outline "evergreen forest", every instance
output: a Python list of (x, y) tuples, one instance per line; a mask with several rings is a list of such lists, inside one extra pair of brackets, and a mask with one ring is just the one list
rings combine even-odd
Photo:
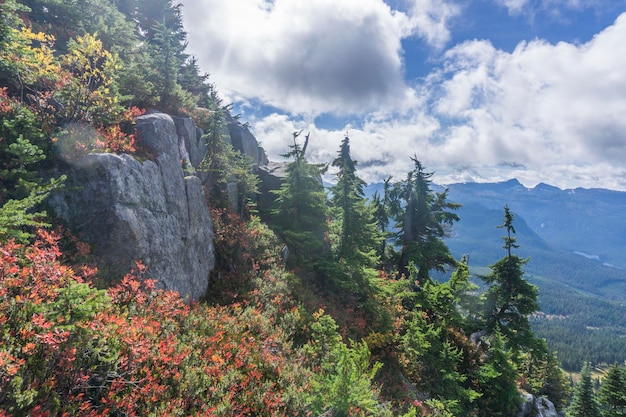
[[(626, 371), (621, 363), (603, 368), (601, 380), (595, 366), (586, 362), (575, 382), (562, 370), (559, 358), (531, 328), (532, 316), (539, 311), (537, 288), (524, 277), (530, 259), (519, 256), (514, 208), (502, 207), (498, 242), (499, 259), (480, 275), (472, 276), (468, 258), (454, 259), (445, 242), (458, 221), (459, 204), (449, 200), (447, 190), (434, 191), (432, 173), (415, 154), (405, 178), (387, 178), (382, 191), (367, 199), (348, 136), (339, 139), (335, 159), (317, 165), (308, 161), (309, 135), (295, 131), (285, 152), (286, 176), (269, 207), (258, 203), (259, 182), (251, 163), (222, 138), (231, 107), (220, 100), (216, 87), (187, 52), (181, 5), (171, 0), (0, 0), (0, 416), (473, 416), (477, 417), (516, 416), (526, 394), (549, 399), (558, 410), (570, 416), (626, 416)], [(207, 292), (198, 302), (187, 302), (176, 292), (161, 290), (141, 261), (125, 276), (109, 277), (88, 246), (53, 215), (46, 199), (65, 187), (67, 165), (92, 152), (126, 154), (143, 161), (151, 157), (136, 142), (135, 119), (150, 110), (191, 118), (203, 130), (208, 152), (202, 165), (208, 176), (204, 187), (213, 222), (216, 261)], [(335, 184), (328, 188), (320, 181), (331, 167)], [(233, 181), (239, 191), (235, 200), (229, 190)]]

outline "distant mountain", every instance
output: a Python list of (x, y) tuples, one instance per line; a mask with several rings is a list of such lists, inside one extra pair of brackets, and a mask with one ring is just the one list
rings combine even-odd
[(461, 219), (454, 227), (453, 235), (445, 241), (456, 256), (468, 254), (472, 265), (479, 266), (489, 265), (503, 256), (501, 236), (504, 232), (496, 227), (503, 222), (503, 207), (507, 204), (516, 217), (515, 224), (519, 256), (530, 257), (530, 261), (525, 268), (527, 274), (537, 275), (604, 298), (626, 302), (626, 259), (623, 255), (626, 248), (626, 193), (599, 189), (586, 189), (564, 190), (543, 184), (531, 189), (525, 187), (515, 179), (506, 182), (486, 184), (470, 183), (448, 185), (449, 200), (463, 204), (457, 213)]
[[(516, 254), (530, 259), (524, 268), (527, 279), (539, 287), (541, 312), (534, 320), (535, 329), (540, 336), (546, 338), (551, 348), (558, 351), (566, 369), (577, 370), (583, 360), (596, 362), (626, 361), (626, 193), (602, 189), (578, 189), (564, 190), (545, 184), (539, 184), (533, 188), (526, 188), (516, 180), (496, 183), (461, 183), (448, 185), (448, 200), (463, 205), (457, 212), (460, 218), (446, 242), (456, 259), (467, 254), (472, 271), (477, 274), (488, 273), (488, 266), (504, 256), (502, 236), (505, 232), (497, 227), (503, 223), (504, 206), (508, 205), (515, 216), (514, 224), (519, 247)], [(366, 189), (368, 195), (382, 191), (382, 184), (373, 184)], [(437, 191), (442, 191), (444, 187), (432, 186)]]
[(516, 180), (497, 183), (465, 183), (448, 185), (450, 200), (458, 202), (467, 206), (479, 204), (488, 209), (502, 209), (505, 204), (515, 213), (527, 223), (528, 227), (544, 240), (547, 245), (558, 251), (567, 251), (617, 268), (626, 269), (626, 257), (624, 253), (626, 246), (626, 192), (621, 192), (602, 189), (585, 189), (581, 188), (564, 190), (542, 183), (532, 188), (526, 188)]

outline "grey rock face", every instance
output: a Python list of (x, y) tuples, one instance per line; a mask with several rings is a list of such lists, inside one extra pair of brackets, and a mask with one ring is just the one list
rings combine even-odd
[(173, 117), (172, 118), (175, 124), (177, 134), (179, 142), (179, 147), (182, 152), (186, 152), (190, 163), (195, 169), (199, 166), (207, 152), (207, 147), (205, 143), (201, 138), (203, 134), (202, 130), (196, 127), (192, 119), (191, 118)]
[(258, 205), (261, 212), (267, 211), (273, 204), (276, 196), (273, 192), (274, 190), (278, 190), (288, 175), (286, 168), (287, 168), (287, 162), (269, 162), (266, 164), (258, 167), (257, 172), (260, 181), (259, 188)]
[(189, 163), (196, 166), (204, 155), (197, 130), (190, 119), (177, 119), (175, 123), (169, 115), (156, 113), (137, 118), (138, 143), (152, 159), (141, 162), (128, 155), (100, 154), (87, 155), (71, 168), (65, 190), (51, 199), (51, 206), (78, 236), (92, 244), (95, 254), (103, 260), (105, 268), (115, 277), (130, 271), (137, 259), (148, 266), (148, 276), (157, 280), (162, 288), (178, 291), (183, 297), (196, 300), (206, 292), (209, 274), (214, 265), (213, 228), (200, 179), (194, 176), (186, 176), (183, 166)]
[(564, 413), (557, 412), (553, 403), (545, 397), (536, 397), (531, 394), (523, 394), (523, 402), (519, 412), (516, 417), (564, 417)]
[(264, 149), (259, 144), (257, 140), (247, 127), (241, 124), (240, 122), (228, 115), (227, 117), (226, 124), (228, 135), (228, 139), (233, 148), (243, 154), (249, 157), (253, 164), (256, 167), (268, 164), (268, 160)]

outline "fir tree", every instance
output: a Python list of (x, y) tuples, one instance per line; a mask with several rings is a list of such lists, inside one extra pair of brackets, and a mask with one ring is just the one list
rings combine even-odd
[(459, 220), (458, 216), (450, 210), (456, 210), (461, 205), (447, 201), (447, 190), (442, 193), (434, 193), (431, 189), (431, 178), (434, 173), (426, 172), (420, 161), (416, 157), (412, 157), (415, 167), (408, 175), (406, 182), (401, 184), (403, 196), (404, 206), (396, 198), (395, 207), (391, 209), (396, 214), (397, 226), (400, 230), (398, 240), (402, 247), (402, 251), (398, 266), (399, 272), (408, 276), (408, 266), (411, 261), (418, 269), (417, 280), (422, 283), (429, 279), (429, 271), (434, 270), (444, 271), (445, 266), (455, 266), (456, 262), (443, 240), (452, 224)]
[(326, 166), (310, 164), (304, 156), (308, 145), (309, 135), (306, 136), (304, 144), (300, 146), (297, 140), (301, 132), (294, 132), (293, 137), (294, 143), (291, 147), (291, 151), (282, 156), (294, 159), (287, 166), (287, 177), (278, 191), (273, 212), (273, 223), (276, 230), (286, 243), (289, 251), (288, 259), (290, 264), (310, 267), (320, 256), (325, 250), (325, 235), (328, 229), (327, 224), (327, 215), (326, 194), (321, 180), (321, 176)]
[(599, 394), (599, 399), (604, 410), (603, 415), (606, 417), (626, 417), (626, 370), (622, 367), (613, 364), (609, 369), (603, 379)]
[(507, 345), (516, 350), (523, 350), (524, 346), (528, 346), (533, 343), (534, 337), (529, 322), (529, 315), (538, 309), (537, 299), (538, 291), (536, 286), (529, 284), (523, 277), (524, 273), (522, 266), (528, 261), (512, 253), (512, 249), (519, 247), (515, 242), (513, 221), (514, 217), (509, 208), (505, 206), (504, 222), (499, 228), (505, 229), (507, 234), (503, 238), (507, 255), (490, 267), (492, 271), (489, 275), (480, 277), (487, 283), (491, 285), (486, 294), (486, 326), (488, 332), (494, 332), (497, 327), (508, 341)]
[(572, 402), (567, 412), (568, 417), (603, 417), (594, 394), (592, 378), (591, 377), (591, 366), (589, 362), (585, 362), (581, 371), (580, 379), (579, 383), (575, 386), (573, 396)]
[(340, 225), (340, 231), (337, 252), (337, 257), (358, 268), (362, 266), (370, 267), (375, 264), (375, 250), (379, 244), (380, 240), (371, 208), (367, 204), (363, 189), (365, 182), (356, 175), (356, 168), (357, 162), (351, 159), (349, 137), (346, 136), (341, 145), (338, 157), (333, 161), (332, 165), (339, 168), (336, 185), (332, 187), (332, 202), (337, 214), (337, 220)]

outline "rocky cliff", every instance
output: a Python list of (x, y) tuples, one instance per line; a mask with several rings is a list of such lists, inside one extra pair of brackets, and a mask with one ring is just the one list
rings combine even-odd
[[(252, 163), (254, 169), (259, 178), (259, 194), (256, 201), (260, 215), (268, 214), (273, 203), (276, 197), (272, 191), (280, 188), (283, 180), (287, 175), (286, 168), (287, 162), (283, 161), (281, 162), (269, 161), (265, 151), (259, 144), (254, 135), (249, 131), (247, 127), (229, 115), (226, 120), (225, 140), (233, 146), (233, 148), (249, 158)], [(235, 198), (232, 202), (236, 209), (237, 202), (236, 199)], [(236, 195), (236, 190), (233, 190), (233, 194)]]
[(520, 410), (516, 417), (565, 417), (565, 413), (557, 411), (553, 403), (545, 397), (536, 397), (530, 394), (523, 394), (523, 402), (520, 408)]
[(78, 236), (91, 244), (95, 253), (102, 261), (100, 267), (114, 276), (119, 276), (129, 271), (139, 259), (148, 267), (148, 275), (158, 281), (161, 287), (177, 291), (187, 298), (196, 300), (206, 292), (209, 274), (214, 265), (213, 231), (210, 213), (207, 207), (201, 181), (189, 168), (199, 164), (206, 151), (199, 131), (191, 119), (173, 118), (164, 114), (154, 113), (137, 118), (138, 145), (150, 158), (140, 161), (128, 155), (103, 154), (89, 154), (75, 163), (68, 172), (68, 180), (64, 191), (52, 197), (51, 204), (56, 212)]

